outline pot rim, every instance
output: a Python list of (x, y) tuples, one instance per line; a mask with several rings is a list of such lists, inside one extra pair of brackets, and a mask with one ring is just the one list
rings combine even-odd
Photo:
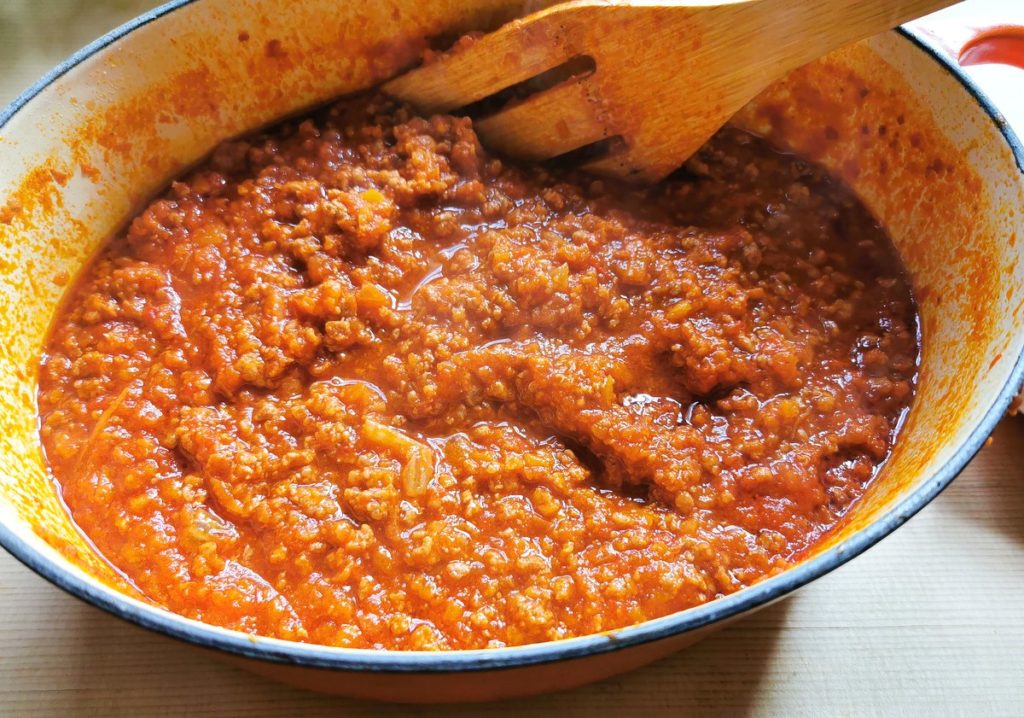
[[(78, 571), (60, 564), (16, 534), (12, 528), (0, 522), (0, 545), (27, 567), (71, 595), (128, 622), (193, 645), (266, 662), (312, 668), (379, 673), (427, 673), (468, 672), (515, 668), (598, 655), (668, 638), (722, 621), (769, 603), (826, 574), (875, 545), (908, 520), (943, 491), (979, 451), (1024, 383), (1024, 350), (1017, 359), (1007, 381), (977, 425), (945, 465), (889, 511), (841, 543), (775, 577), (697, 607), (613, 631), (550, 642), (503, 648), (433, 652), (419, 652), (331, 647), (249, 635), (192, 620), (126, 596), (96, 581), (90, 582)], [(133, 19), (73, 53), (0, 111), (0, 129), (39, 93), (76, 66), (136, 30), (198, 0), (172, 0)], [(894, 30), (953, 76), (985, 111), (1013, 153), (1017, 167), (1024, 175), (1024, 147), (1004, 118), (971, 78), (952, 60), (905, 27)]]

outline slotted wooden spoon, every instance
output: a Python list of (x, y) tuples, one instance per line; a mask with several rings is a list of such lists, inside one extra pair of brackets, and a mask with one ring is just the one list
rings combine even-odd
[(506, 25), (385, 84), (385, 91), (425, 112), (448, 112), (462, 108), (551, 70), (590, 57), (589, 70), (512, 103), (475, 123), (480, 137), (489, 147), (511, 156), (534, 161), (547, 159), (610, 138), (621, 138), (612, 151), (587, 161), (582, 167), (597, 173), (640, 181), (656, 181), (678, 167), (754, 96), (790, 71), (831, 51), (956, 2), (952, 0), (732, 0), (683, 2), (630, 0), (578, 0), (556, 5)]

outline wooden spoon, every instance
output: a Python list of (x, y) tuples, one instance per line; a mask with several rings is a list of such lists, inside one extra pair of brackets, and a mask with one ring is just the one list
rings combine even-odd
[(613, 137), (622, 141), (608, 144), (612, 150), (585, 163), (584, 168), (597, 173), (641, 181), (656, 181), (678, 167), (752, 98), (786, 73), (830, 51), (952, 4), (955, 0), (732, 0), (683, 2), (631, 0), (578, 0), (554, 6), (510, 23), (472, 43), (463, 43), (435, 60), (386, 83), (385, 91), (426, 113), (454, 111), (561, 66), (567, 71), (584, 63), (588, 70), (509, 104), (474, 124), (482, 140), (493, 149), (514, 157), (538, 162)]

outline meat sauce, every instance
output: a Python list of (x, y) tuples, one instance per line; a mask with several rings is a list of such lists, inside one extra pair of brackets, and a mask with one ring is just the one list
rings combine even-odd
[(48, 462), (74, 520), (110, 562), (154, 604), (212, 624), (283, 639), (362, 648), (425, 650), (484, 648), (554, 640), (622, 627), (711, 601), (786, 569), (840, 521), (867, 488), (886, 459), (912, 398), (918, 357), (916, 308), (907, 278), (885, 233), (855, 197), (820, 170), (736, 129), (724, 129), (672, 179), (650, 188), (629, 187), (562, 170), (516, 166), (483, 151), (468, 119), (440, 115), (426, 119), (373, 95), (342, 102), (309, 118), (225, 145), (148, 207), (103, 249), (74, 287), (55, 321), (40, 368), (41, 436)]

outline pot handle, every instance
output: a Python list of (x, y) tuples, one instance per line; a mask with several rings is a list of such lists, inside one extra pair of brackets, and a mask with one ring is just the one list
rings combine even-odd
[(927, 37), (961, 66), (969, 66), (985, 64), (1004, 64), (1024, 69), (1024, 8), (1011, 10), (994, 2), (969, 2), (961, 6), (933, 14), (909, 23), (910, 27)]

